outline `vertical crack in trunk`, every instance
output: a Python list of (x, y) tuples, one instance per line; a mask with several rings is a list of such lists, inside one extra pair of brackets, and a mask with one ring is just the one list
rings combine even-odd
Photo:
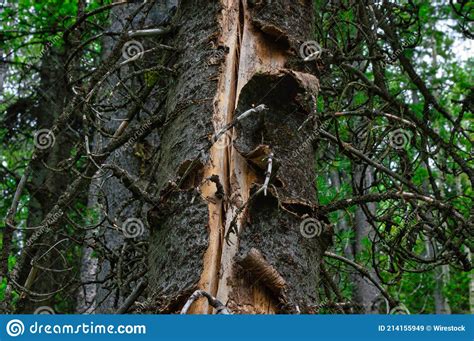
[[(232, 299), (231, 291), (238, 295), (242, 294), (253, 299), (246, 311), (256, 313), (273, 313), (277, 311), (275, 301), (267, 289), (242, 280), (235, 284), (234, 267), (234, 258), (238, 251), (238, 235), (231, 235), (230, 244), (224, 243), (224, 237), (239, 208), (247, 201), (250, 195), (250, 187), (258, 176), (248, 167), (247, 162), (232, 146), (231, 140), (236, 132), (232, 131), (227, 137), (228, 146), (222, 147), (221, 143), (214, 144), (210, 152), (211, 160), (205, 169), (205, 176), (218, 175), (226, 193), (225, 197), (209, 203), (209, 246), (204, 257), (204, 267), (199, 284), (200, 288), (209, 292), (225, 303)], [(268, 71), (283, 68), (287, 55), (265, 40), (261, 32), (256, 30), (252, 25), (247, 6), (246, 0), (222, 0), (223, 12), (220, 23), (221, 29), (220, 45), (229, 49), (219, 80), (218, 89), (214, 103), (213, 121), (216, 132), (225, 124), (231, 122), (237, 105), (240, 91), (257, 71)], [(205, 300), (201, 300), (192, 309), (192, 313), (211, 313), (212, 309)], [(216, 189), (213, 183), (207, 182), (200, 188), (204, 197), (214, 197)], [(238, 222), (238, 230), (241, 230), (243, 217)]]
[[(220, 182), (224, 185), (225, 197), (221, 199), (215, 198), (214, 202), (209, 202), (209, 246), (204, 256), (204, 267), (198, 287), (216, 296), (218, 289), (220, 273), (226, 210), (226, 200), (229, 196), (230, 190), (229, 172), (230, 162), (230, 154), (229, 147), (226, 142), (230, 142), (228, 134), (224, 135), (223, 143), (215, 143), (210, 150), (210, 161), (204, 171), (205, 178), (215, 175), (219, 176)], [(227, 47), (229, 52), (226, 57), (222, 72), (219, 77), (218, 90), (214, 102), (213, 124), (216, 132), (227, 123), (231, 122), (236, 100), (237, 75), (239, 67), (240, 43), (240, 9), (239, 0), (223, 0), (223, 13), (220, 19), (221, 34), (219, 45)], [(202, 299), (193, 306), (191, 313), (211, 313), (212, 309), (206, 300)], [(201, 191), (204, 197), (215, 197), (216, 188), (214, 183), (206, 182), (201, 186)]]
[[(277, 68), (281, 68), (285, 65), (286, 57), (283, 52), (269, 45), (260, 32), (253, 27), (247, 5), (246, 0), (241, 0), (241, 40), (239, 64), (239, 69), (237, 73), (237, 80), (234, 111), (237, 105), (239, 96), (241, 90), (257, 71), (262, 72)], [(219, 290), (217, 296), (223, 302), (234, 301), (233, 295), (251, 298), (250, 306), (242, 310), (252, 313), (275, 313), (277, 309), (271, 294), (264, 288), (254, 283), (249, 283), (241, 277), (236, 284), (234, 261), (240, 243), (238, 239), (246, 214), (245, 209), (237, 222), (237, 234), (231, 234), (229, 244), (223, 243), (223, 250), (221, 270), (222, 274), (219, 285)], [(249, 167), (245, 158), (232, 148), (230, 152), (230, 161), (229, 178), (231, 193), (226, 221), (226, 233), (239, 208), (246, 203), (250, 196), (250, 186), (256, 182), (257, 174)], [(254, 103), (255, 107), (263, 103)], [(237, 303), (242, 306), (242, 301)]]

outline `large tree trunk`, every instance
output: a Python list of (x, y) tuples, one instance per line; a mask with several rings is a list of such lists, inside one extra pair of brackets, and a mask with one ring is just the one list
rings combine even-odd
[[(88, 205), (89, 209), (100, 213), (100, 220), (107, 216), (100, 228), (88, 231), (86, 240), (90, 242), (99, 237), (108, 249), (118, 254), (125, 253), (134, 247), (133, 242), (142, 241), (148, 237), (144, 229), (137, 235), (135, 240), (126, 239), (121, 228), (127, 219), (136, 219), (141, 225), (144, 207), (140, 201), (134, 200), (131, 192), (115, 177), (103, 176), (98, 171), (97, 178), (90, 184)], [(78, 293), (77, 312), (82, 313), (113, 313), (119, 308), (130, 293), (137, 284), (137, 280), (125, 284), (118, 271), (133, 272), (143, 275), (146, 271), (145, 254), (134, 253), (134, 259), (144, 257), (141, 261), (134, 264), (131, 269), (118, 269), (117, 262), (111, 262), (109, 257), (93, 257), (93, 248), (86, 244), (83, 249), (81, 272), (81, 283), (88, 283), (98, 281), (98, 283), (81, 286)], [(141, 185), (148, 183), (152, 171), (148, 167), (149, 156), (144, 154), (156, 149), (159, 144), (159, 137), (154, 133), (147, 137), (146, 141), (130, 141), (131, 146), (122, 147), (107, 159), (105, 163), (116, 165), (136, 179), (140, 179)], [(140, 13), (136, 16), (132, 25), (134, 29), (143, 19), (146, 26), (158, 26), (165, 18), (170, 9), (177, 4), (177, 0), (167, 0), (154, 3), (150, 11), (145, 15)], [(121, 32), (123, 23), (127, 17), (137, 9), (140, 3), (131, 3), (112, 9), (110, 31)], [(100, 90), (104, 94), (111, 92), (115, 94), (102, 104), (120, 107), (120, 103), (124, 101), (123, 94), (116, 90), (116, 84), (121, 81), (115, 74), (110, 76), (109, 83)], [(120, 125), (127, 116), (127, 110), (124, 108), (113, 112), (114, 120), (109, 121), (105, 128), (111, 131), (117, 131)], [(103, 136), (97, 132), (94, 137), (94, 149), (98, 151), (109, 143), (111, 139)], [(103, 47), (104, 61), (108, 57), (114, 47), (115, 39), (107, 38), (103, 40)], [(158, 92), (152, 92), (145, 106), (153, 107), (160, 101)], [(128, 80), (125, 85), (132, 89), (139, 89), (140, 85), (133, 80)], [(140, 124), (136, 118), (129, 123), (130, 129), (134, 129)], [(142, 58), (147, 62), (158, 63), (146, 55)], [(125, 73), (133, 73), (132, 66), (124, 68)], [(114, 222), (114, 227), (110, 220)]]
[[(36, 148), (44, 148), (45, 152), (31, 162), (31, 179), (30, 186), (33, 190), (30, 194), (27, 225), (31, 227), (36, 227), (36, 230), (27, 230), (24, 240), (29, 240), (55, 205), (60, 195), (65, 189), (70, 178), (68, 171), (52, 171), (44, 166), (59, 168), (58, 163), (68, 158), (73, 144), (72, 131), (67, 129), (58, 135), (49, 135), (48, 129), (64, 109), (70, 95), (65, 84), (63, 65), (64, 65), (64, 54), (59, 54), (55, 48), (46, 49), (41, 63), (40, 74), (41, 79), (38, 91), (39, 96), (36, 108), (32, 109), (35, 113), (37, 132), (35, 143)], [(71, 266), (60, 254), (67, 253), (69, 243), (59, 242), (62, 238), (59, 234), (47, 233), (43, 239), (34, 241), (32, 251), (28, 257), (28, 264), (33, 264), (31, 268), (25, 267), (20, 275), (20, 283), (26, 283), (24, 287), (36, 294), (32, 295), (21, 294), (17, 307), (17, 313), (33, 313), (39, 306), (46, 306), (53, 307), (55, 303), (53, 295), (47, 296), (48, 293), (53, 293), (61, 288), (61, 284), (64, 279), (63, 270)]]
[[(322, 254), (330, 242), (330, 229), (317, 214), (317, 197), (314, 185), (314, 149), (300, 147), (315, 127), (311, 124), (303, 124), (312, 113), (306, 98), (317, 95), (319, 81), (313, 76), (303, 72), (302, 61), (297, 52), (301, 43), (311, 38), (313, 11), (312, 1), (296, 1), (282, 0), (269, 2), (244, 0), (200, 1), (182, 1), (178, 13), (180, 26), (169, 44), (184, 47), (176, 59), (177, 76), (168, 93), (166, 109), (167, 123), (161, 134), (161, 147), (154, 184), (160, 189), (161, 205), (150, 211), (148, 217), (151, 233), (149, 260), (150, 289), (159, 302), (160, 312), (173, 312), (180, 308), (189, 295), (196, 289), (203, 289), (216, 296), (236, 313), (312, 312), (318, 302), (319, 268)], [(268, 106), (269, 110), (246, 118), (214, 145), (210, 142), (212, 135), (234, 119), (240, 113), (260, 104)], [(267, 156), (274, 152), (275, 160), (268, 194), (256, 193), (264, 181)], [(300, 225), (309, 220), (323, 229), (321, 235), (305, 238), (300, 232)], [(192, 313), (209, 313), (213, 311), (203, 299), (193, 305)], [(300, 149), (300, 153), (295, 157), (293, 151)]]

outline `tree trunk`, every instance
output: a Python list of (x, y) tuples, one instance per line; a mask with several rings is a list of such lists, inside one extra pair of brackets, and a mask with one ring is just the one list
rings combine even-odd
[[(93, 257), (93, 248), (85, 244), (82, 253), (81, 282), (99, 281), (99, 284), (92, 284), (81, 286), (78, 293), (77, 312), (82, 313), (113, 313), (119, 308), (136, 285), (137, 281), (125, 283), (118, 272), (123, 271), (127, 274), (133, 272), (141, 274), (140, 279), (146, 271), (146, 264), (145, 259), (129, 269), (119, 269), (118, 262), (112, 261), (105, 257)], [(115, 222), (115, 227), (106, 219), (100, 228), (89, 231), (86, 240), (91, 241), (95, 238), (100, 238), (108, 249), (118, 254), (126, 252), (133, 242), (124, 236), (122, 227), (127, 219), (138, 219), (139, 224), (143, 224), (142, 220), (144, 205), (133, 199), (132, 193), (115, 177), (101, 177), (97, 174), (98, 179), (92, 181), (89, 190), (89, 209), (100, 213), (100, 220), (106, 216)], [(152, 172), (148, 165), (149, 151), (144, 149), (157, 150), (159, 143), (158, 135), (154, 133), (147, 137), (146, 141), (133, 141), (117, 151), (107, 159), (105, 163), (116, 165), (145, 184), (149, 181), (148, 177)], [(134, 20), (134, 24), (138, 24), (141, 20), (145, 20), (145, 25), (158, 26), (165, 18), (171, 7), (176, 6), (177, 0), (167, 0), (155, 3), (150, 11), (146, 16), (140, 13)], [(126, 5), (112, 8), (110, 31), (121, 31), (123, 23), (130, 14), (136, 10), (140, 3)], [(107, 123), (106, 128), (110, 131), (116, 131), (128, 114), (125, 108), (114, 112), (114, 118), (118, 118)], [(109, 143), (111, 139), (103, 137), (98, 131), (94, 137), (94, 149), (98, 151)], [(112, 91), (120, 80), (116, 75), (110, 75), (111, 80), (100, 90), (104, 95)], [(115, 90), (109, 101), (104, 101), (103, 105), (115, 105), (119, 108), (124, 96)], [(104, 61), (114, 48), (115, 40), (107, 37), (103, 42)], [(152, 92), (146, 105), (152, 106), (159, 102), (158, 93)], [(144, 241), (148, 237), (144, 228), (134, 241)], [(131, 80), (125, 83), (131, 89), (138, 89), (140, 85)], [(138, 123), (136, 118), (129, 123), (129, 129), (133, 129)], [(140, 258), (142, 254), (135, 254), (134, 258)], [(129, 73), (136, 71), (125, 67)], [(146, 54), (142, 59), (150, 59)]]
[[(340, 211), (338, 214), (338, 221), (336, 225), (337, 232), (347, 232), (351, 230), (351, 227), (349, 226), (344, 213)], [(331, 181), (331, 185), (335, 188), (338, 193), (342, 190), (341, 181), (341, 176), (337, 170), (332, 170), (330, 174)], [(354, 252), (352, 243), (348, 243), (344, 247), (344, 256), (352, 261), (354, 258)]]
[[(322, 254), (330, 242), (331, 230), (317, 214), (317, 198), (313, 175), (314, 149), (301, 147), (314, 128), (312, 124), (303, 124), (312, 113), (306, 97), (318, 95), (318, 79), (304, 71), (302, 60), (298, 55), (299, 45), (311, 37), (313, 14), (312, 1), (252, 1), (223, 0), (219, 1), (186, 1), (181, 3), (178, 13), (180, 26), (168, 44), (184, 48), (176, 58), (177, 76), (168, 93), (166, 109), (167, 123), (162, 132), (155, 185), (160, 189), (160, 205), (147, 213), (151, 232), (149, 259), (150, 289), (159, 302), (160, 312), (176, 312), (195, 289), (202, 289), (214, 295), (236, 313), (253, 313), (312, 312), (318, 302), (319, 268)], [(214, 145), (210, 141), (213, 135), (238, 115), (260, 104), (264, 104), (270, 109), (262, 113), (255, 113), (243, 120)], [(270, 152), (274, 154), (275, 163), (267, 196), (257, 190), (262, 186)], [(311, 218), (323, 230), (321, 235), (305, 238), (299, 229)], [(192, 313), (208, 313), (212, 311), (204, 299), (193, 304)], [(292, 158), (296, 149), (302, 152)]]
[[(62, 68), (64, 64), (64, 54), (59, 54), (55, 47), (45, 48), (40, 69), (41, 84), (38, 89), (39, 97), (37, 107), (33, 109), (36, 116), (36, 129), (35, 148), (41, 148), (49, 146), (39, 158), (32, 160), (30, 164), (32, 176), (29, 187), (33, 189), (28, 206), (28, 213), (27, 226), (38, 228), (48, 213), (52, 210), (60, 195), (65, 189), (70, 178), (67, 171), (52, 171), (44, 166), (45, 164), (53, 168), (59, 168), (58, 163), (68, 158), (73, 144), (73, 138), (70, 130), (66, 130), (58, 135), (48, 135), (48, 129), (65, 107), (69, 94), (65, 85), (64, 72)], [(21, 295), (17, 305), (17, 313), (32, 313), (40, 306), (54, 307), (55, 302), (52, 296), (45, 295), (54, 292), (60, 288), (63, 269), (67, 268), (72, 264), (65, 264), (65, 258), (59, 256), (66, 252), (68, 243), (58, 242), (63, 238), (56, 234), (46, 233), (42, 241), (36, 240), (33, 246), (33, 250), (29, 256), (28, 264), (35, 263), (32, 267), (25, 267), (20, 275), (20, 283), (25, 283), (27, 289), (39, 295)], [(26, 230), (25, 240), (29, 239), (36, 230)], [(44, 141), (45, 145), (39, 145), (37, 141)]]
[[(0, 93), (3, 93), (4, 91), (4, 81), (8, 68), (7, 64), (2, 63), (1, 65), (0, 63)], [(0, 58), (3, 58), (3, 52), (0, 48)]]
[[(363, 308), (362, 309), (361, 313), (369, 314), (372, 313), (378, 313), (377, 300), (379, 296), (379, 291), (373, 283), (369, 281), (358, 273), (354, 275), (354, 302)], [(356, 209), (354, 223), (355, 234), (354, 253), (354, 257), (369, 252), (364, 244), (365, 241), (370, 238), (369, 234), (372, 230), (372, 229), (367, 216), (362, 208), (359, 205)], [(355, 186), (362, 186), (362, 194), (366, 194), (365, 189), (371, 187), (373, 183), (373, 169), (360, 166), (356, 166), (354, 173), (354, 178)], [(375, 214), (375, 203), (367, 203), (367, 209), (371, 214)], [(375, 271), (373, 269), (369, 271), (373, 278), (377, 278)]]

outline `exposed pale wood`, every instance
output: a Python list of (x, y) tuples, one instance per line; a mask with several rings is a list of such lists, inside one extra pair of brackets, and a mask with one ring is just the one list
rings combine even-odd
[[(224, 237), (239, 207), (248, 200), (251, 184), (255, 182), (256, 176), (248, 166), (246, 160), (231, 147), (221, 148), (214, 145), (210, 151), (211, 161), (205, 168), (204, 176), (218, 175), (226, 192), (226, 198), (209, 203), (209, 246), (204, 257), (204, 266), (198, 288), (209, 292), (223, 302), (238, 308), (236, 313), (275, 313), (277, 309), (275, 299), (267, 288), (246, 278), (241, 278), (235, 273), (234, 258), (238, 250), (238, 236), (234, 234), (230, 238), (230, 244), (225, 243)], [(219, 39), (219, 45), (229, 48), (218, 82), (218, 90), (215, 98), (213, 121), (216, 132), (233, 120), (233, 114), (236, 108), (240, 91), (257, 71), (275, 71), (283, 68), (287, 57), (284, 52), (276, 48), (264, 38), (263, 33), (253, 27), (247, 8), (246, 0), (242, 0), (242, 7), (239, 0), (221, 0), (224, 8), (220, 19), (221, 35)], [(212, 309), (205, 300), (200, 300), (193, 305), (190, 313), (211, 313)], [(214, 183), (206, 182), (200, 187), (204, 197), (214, 197), (216, 189)], [(243, 24), (238, 19), (242, 8), (244, 12)], [(238, 228), (240, 232), (242, 222), (238, 221)], [(266, 104), (262, 102), (254, 105)]]
[[(222, 29), (220, 40), (220, 44), (229, 47), (229, 52), (226, 56), (225, 63), (218, 84), (218, 90), (214, 102), (214, 113), (213, 117), (214, 127), (216, 132), (227, 123), (231, 122), (233, 110), (235, 106), (236, 72), (238, 66), (239, 6), (238, 0), (223, 0), (223, 11), (220, 20), (220, 25)], [(224, 203), (217, 199), (215, 203), (209, 202), (209, 246), (204, 257), (204, 267), (198, 287), (216, 296), (219, 282), (219, 272), (221, 264), (224, 213)], [(225, 190), (228, 194), (228, 166), (229, 152), (228, 148), (220, 148), (215, 145), (210, 150), (211, 163), (206, 166), (204, 173), (206, 178), (214, 174), (218, 175), (221, 180)], [(193, 305), (189, 313), (210, 313), (212, 309), (205, 299), (201, 299)], [(204, 197), (213, 197), (215, 192), (215, 185), (206, 181), (201, 187), (201, 191)]]
[[(270, 314), (276, 312), (276, 305), (268, 290), (255, 283), (237, 279), (233, 260), (238, 250), (238, 236), (232, 233), (229, 240), (230, 244), (223, 242), (222, 261), (221, 269), (222, 275), (217, 296), (223, 302), (233, 301), (231, 305), (236, 304), (242, 308), (241, 312), (250, 313), (263, 313)], [(247, 9), (246, 1), (243, 0), (244, 18), (237, 84), (235, 104), (233, 110), (237, 106), (239, 93), (243, 87), (257, 71), (277, 70), (284, 67), (286, 59), (285, 53), (277, 50), (266, 41), (260, 32), (253, 28)], [(238, 208), (249, 199), (250, 185), (255, 182), (256, 176), (249, 168), (246, 161), (236, 150), (232, 148), (230, 158), (230, 191), (233, 195), (226, 213), (226, 233), (229, 228)], [(247, 304), (243, 304), (243, 297), (252, 298)], [(238, 232), (241, 230), (242, 222), (238, 221)], [(262, 102), (254, 105), (266, 104)], [(245, 212), (241, 217), (245, 217)]]

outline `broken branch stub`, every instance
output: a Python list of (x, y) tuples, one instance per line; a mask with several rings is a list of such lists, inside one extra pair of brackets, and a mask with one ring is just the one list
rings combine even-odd
[(231, 129), (240, 121), (248, 117), (252, 114), (255, 113), (259, 113), (269, 109), (268, 108), (265, 104), (262, 104), (254, 108), (248, 110), (236, 117), (232, 122), (227, 124), (214, 135), (212, 139), (212, 143), (214, 143), (218, 141), (221, 137), (224, 134)]

